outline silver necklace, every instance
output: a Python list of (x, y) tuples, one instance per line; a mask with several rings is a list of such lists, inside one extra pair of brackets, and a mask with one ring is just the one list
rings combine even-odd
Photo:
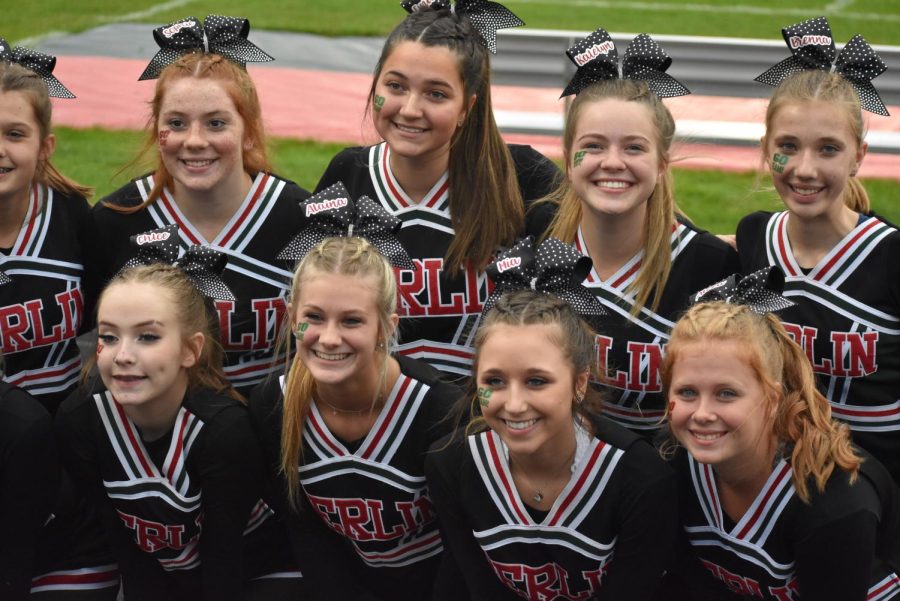
[[(577, 467), (580, 463), (585, 453), (590, 442), (590, 436), (585, 428), (576, 420), (575, 425), (576, 443), (576, 447), (571, 458), (570, 474), (574, 473)], [(532, 500), (536, 503), (541, 503), (545, 497), (544, 491), (533, 485), (524, 474), (523, 470), (519, 470), (519, 475), (526, 485), (533, 490)], [(500, 443), (507, 461), (507, 465), (511, 467), (509, 460), (509, 450), (507, 446), (501, 439)]]

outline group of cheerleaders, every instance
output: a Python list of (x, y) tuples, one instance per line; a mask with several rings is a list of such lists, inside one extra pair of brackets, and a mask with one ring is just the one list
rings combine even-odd
[[(838, 54), (824, 17), (783, 29), (792, 55), (759, 78), (777, 87), (768, 105), (761, 153), (785, 210), (748, 215), (738, 226), (736, 248), (694, 226), (676, 206), (669, 167), (675, 124), (661, 98), (688, 92), (665, 72), (671, 60), (648, 35), (637, 36), (620, 58), (608, 33), (600, 28), (567, 52), (579, 68), (570, 85), (562, 170), (530, 147), (504, 143), (491, 112), (489, 56), (499, 28), (522, 23), (503, 6), (481, 0), (404, 2), (409, 14), (387, 38), (369, 92), (370, 115), (383, 142), (344, 150), (332, 160), (313, 195), (270, 171), (260, 105), (245, 63), (271, 58), (247, 40), (248, 21), (229, 17), (182, 20), (153, 32), (160, 49), (141, 78), (157, 78), (144, 151), (158, 158), (154, 170), (89, 207), (86, 189), (54, 169), (49, 96), (72, 96), (52, 74), (54, 58), (0, 41), (0, 336), (4, 366), (0, 399), (0, 599), (147, 600), (550, 600), (736, 599), (880, 601), (900, 595), (900, 232), (873, 213), (856, 174), (866, 154), (862, 109), (885, 112), (871, 81), (885, 66), (860, 36)], [(75, 336), (97, 328), (96, 354), (82, 365)]]

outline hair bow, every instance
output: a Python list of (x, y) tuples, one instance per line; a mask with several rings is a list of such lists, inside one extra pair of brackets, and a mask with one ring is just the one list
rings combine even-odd
[(43, 79), (47, 87), (49, 96), (60, 98), (71, 99), (75, 97), (52, 73), (56, 65), (56, 57), (23, 47), (12, 48), (4, 38), (0, 37), (0, 60), (18, 64), (23, 67), (32, 71)]
[(496, 54), (497, 48), (496, 43), (497, 31), (500, 29), (516, 27), (526, 25), (523, 21), (502, 4), (487, 0), (456, 0), (455, 8), (450, 7), (450, 0), (406, 0), (400, 5), (410, 13), (428, 9), (436, 10), (449, 8), (459, 15), (468, 17), (474, 27), (481, 35), (484, 43), (492, 54)]
[(206, 246), (196, 245), (189, 247), (184, 255), (179, 258), (178, 226), (173, 224), (165, 227), (148, 231), (130, 237), (131, 244), (137, 248), (137, 255), (125, 263), (123, 270), (130, 267), (160, 263), (178, 266), (189, 277), (202, 294), (210, 298), (224, 300), (236, 300), (233, 294), (221, 277), (227, 262), (227, 256)]
[(219, 54), (245, 69), (247, 62), (264, 62), (275, 60), (247, 39), (250, 27), (249, 20), (242, 18), (214, 15), (208, 15), (203, 23), (194, 17), (188, 17), (165, 26), (154, 29), (153, 35), (160, 49), (152, 59), (140, 77), (139, 81), (158, 78), (165, 67), (174, 62), (183, 55), (194, 52), (207, 52)]
[(735, 274), (700, 291), (690, 297), (691, 305), (703, 302), (723, 301), (728, 303), (745, 305), (754, 313), (763, 314), (784, 309), (795, 305), (795, 303), (782, 296), (785, 280), (784, 274), (778, 267), (770, 266), (759, 270), (745, 276)]
[(365, 238), (393, 265), (402, 269), (416, 270), (415, 266), (396, 235), (402, 225), (400, 221), (367, 196), (352, 200), (342, 182), (338, 182), (300, 203), (306, 222), (304, 228), (279, 254), (277, 258), (294, 261), (300, 260), (314, 247), (328, 237), (343, 237), (354, 236)]
[[(641, 34), (634, 38), (626, 49), (622, 63), (621, 78), (645, 81), (650, 89), (662, 98), (691, 94), (689, 89), (665, 72), (673, 61), (662, 48), (648, 34)], [(593, 83), (619, 78), (618, 53), (611, 37), (606, 30), (599, 28), (565, 52), (578, 69), (560, 97), (578, 93)]]
[(11, 279), (4, 271), (0, 270), (0, 285), (3, 285), (11, 282), (12, 280)]
[(496, 261), (486, 267), (486, 272), (495, 286), (484, 305), (483, 314), (487, 313), (504, 293), (524, 289), (553, 294), (570, 304), (577, 313), (584, 316), (606, 315), (606, 311), (594, 295), (581, 284), (590, 272), (592, 265), (590, 258), (583, 255), (572, 246), (556, 238), (547, 238), (535, 250), (533, 236), (527, 236), (505, 251), (498, 253)]
[(861, 35), (854, 35), (838, 55), (836, 50), (831, 30), (826, 17), (818, 17), (782, 29), (782, 35), (793, 56), (788, 57), (755, 78), (755, 81), (769, 85), (776, 86), (790, 75), (806, 70), (831, 70), (833, 64), (835, 71), (847, 79), (858, 93), (861, 107), (873, 113), (889, 117), (888, 111), (873, 85), (870, 81), (888, 69), (885, 64)]

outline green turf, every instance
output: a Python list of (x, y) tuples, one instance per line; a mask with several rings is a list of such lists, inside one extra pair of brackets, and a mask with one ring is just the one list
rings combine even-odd
[[(844, 40), (861, 31), (871, 43), (898, 44), (897, 29), (900, 25), (900, 3), (895, 0), (858, 0), (848, 3), (837, 3), (827, 0), (667, 0), (506, 0), (505, 4), (524, 19), (529, 27), (586, 30), (602, 26), (612, 31), (765, 38), (778, 39), (781, 26), (822, 14), (827, 15), (838, 40)], [(143, 0), (32, 0), (16, 3), (16, 10), (4, 11), (0, 34), (12, 41), (56, 31), (79, 31), (121, 20), (155, 23), (168, 22), (190, 15), (202, 17), (210, 13), (248, 16), (254, 28), (310, 32), (328, 35), (383, 35), (399, 22), (404, 14), (397, 0), (303, 0), (297, 3), (278, 0), (194, 0), (186, 2)], [(829, 5), (844, 5), (839, 8), (826, 10)]]
[[(680, 206), (700, 227), (718, 233), (733, 233), (739, 218), (755, 210), (777, 210), (782, 206), (774, 192), (765, 190), (767, 180), (757, 183), (757, 176), (751, 173), (743, 174), (675, 169), (676, 191)], [(58, 143), (54, 163), (64, 173), (81, 183), (97, 187), (95, 198), (104, 196), (137, 175), (147, 170), (146, 166), (135, 165), (121, 171), (140, 146), (142, 139), (140, 133), (123, 131), (113, 132), (99, 129), (79, 130), (68, 128), (57, 128)], [(277, 172), (308, 189), (313, 188), (330, 160), (344, 145), (274, 138), (271, 143), (271, 158)], [(886, 180), (871, 180), (866, 182), (875, 210), (895, 223), (900, 223), (900, 183)]]

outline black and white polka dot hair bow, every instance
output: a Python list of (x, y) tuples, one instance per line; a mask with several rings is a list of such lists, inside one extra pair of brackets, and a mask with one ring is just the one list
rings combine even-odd
[[(622, 61), (621, 78), (645, 81), (650, 89), (661, 98), (680, 96), (690, 94), (689, 90), (666, 72), (673, 60), (665, 52), (648, 34), (639, 34), (627, 47)], [(601, 27), (565, 52), (578, 69), (560, 97), (578, 93), (592, 84), (602, 81), (620, 78), (617, 49), (609, 33)]]
[(451, 7), (450, 0), (405, 0), (400, 5), (409, 12), (417, 12), (427, 9), (436, 10), (449, 8), (458, 15), (468, 17), (474, 27), (480, 34), (485, 45), (491, 53), (496, 54), (497, 49), (496, 40), (498, 30), (508, 28), (523, 26), (524, 22), (507, 8), (500, 3), (487, 0), (456, 0), (455, 7)]
[(3, 285), (11, 282), (12, 281), (10, 277), (1, 269), (0, 270), (0, 285)]
[(579, 314), (587, 317), (605, 315), (606, 311), (593, 293), (581, 284), (590, 272), (592, 265), (590, 258), (583, 255), (572, 246), (556, 238), (547, 238), (535, 249), (533, 238), (529, 235), (510, 248), (497, 254), (497, 259), (486, 267), (486, 274), (496, 286), (484, 304), (483, 315), (487, 313), (504, 293), (525, 289), (529, 289), (554, 295), (565, 301)]
[(304, 229), (278, 255), (278, 259), (297, 261), (303, 258), (317, 245), (327, 238), (356, 236), (366, 239), (393, 265), (402, 269), (416, 270), (415, 265), (396, 236), (403, 223), (365, 195), (353, 201), (342, 182), (338, 182), (300, 203), (305, 219)]
[(858, 93), (862, 108), (873, 113), (889, 117), (888, 111), (873, 85), (870, 81), (888, 69), (885, 64), (861, 35), (855, 35), (838, 54), (836, 50), (831, 30), (825, 17), (817, 17), (782, 29), (782, 35), (793, 56), (788, 57), (754, 79), (759, 82), (776, 87), (785, 79), (791, 75), (802, 71), (819, 69), (828, 71), (833, 70), (847, 79)]
[(220, 300), (236, 300), (233, 294), (221, 277), (227, 262), (227, 256), (206, 246), (194, 245), (188, 248), (184, 255), (179, 256), (180, 251), (178, 226), (173, 224), (165, 227), (148, 231), (130, 237), (130, 242), (137, 250), (137, 255), (125, 263), (122, 270), (132, 267), (160, 263), (177, 266), (188, 276), (201, 293), (210, 298)]
[(15, 63), (37, 74), (47, 86), (49, 96), (58, 98), (71, 99), (76, 97), (53, 74), (56, 64), (56, 57), (23, 47), (11, 47), (4, 38), (0, 37), (0, 61)]
[(247, 62), (265, 62), (275, 60), (247, 39), (250, 28), (249, 20), (242, 18), (214, 15), (208, 15), (203, 22), (193, 16), (153, 30), (154, 38), (160, 48), (140, 77), (139, 81), (158, 78), (166, 66), (174, 62), (183, 55), (195, 52), (207, 52), (221, 55), (245, 69)]
[(735, 274), (698, 292), (690, 297), (691, 304), (706, 302), (723, 301), (728, 303), (744, 305), (756, 314), (764, 314), (788, 308), (796, 304), (782, 296), (785, 280), (784, 274), (778, 267), (772, 266), (754, 272), (745, 276)]

